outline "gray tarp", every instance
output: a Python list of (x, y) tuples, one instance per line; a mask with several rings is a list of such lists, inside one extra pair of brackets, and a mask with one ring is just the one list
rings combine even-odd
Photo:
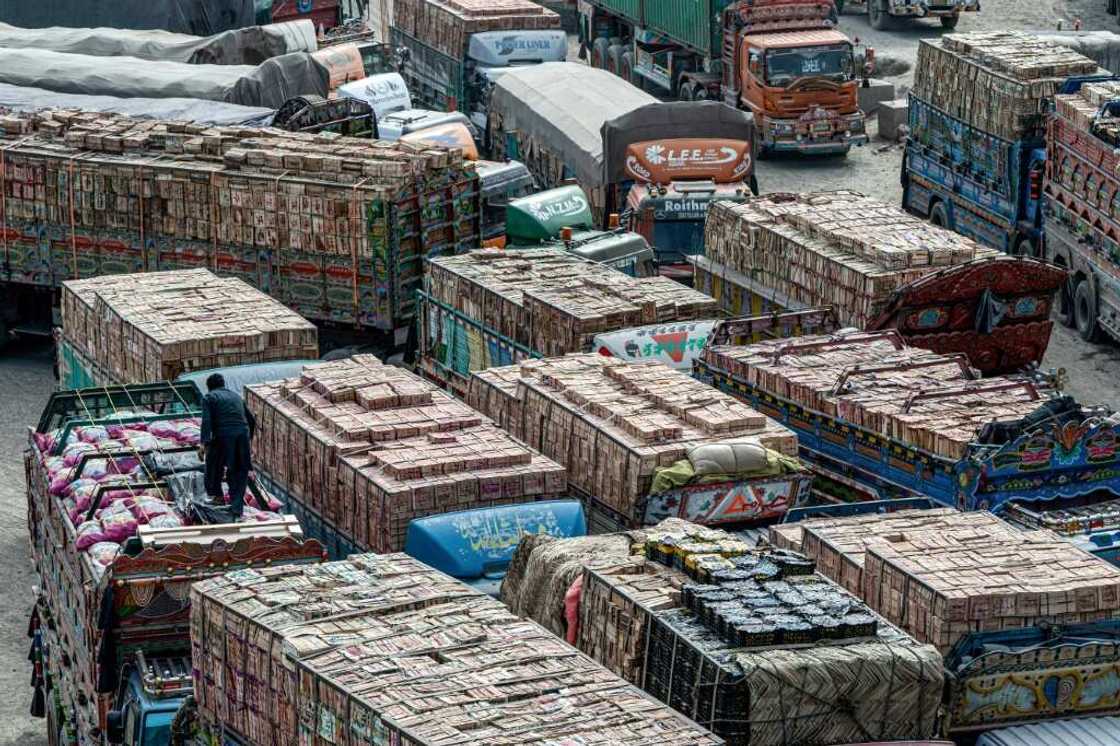
[(653, 103), (633, 110), (603, 124), (601, 137), (605, 154), (604, 172), (607, 182), (623, 181), (628, 178), (625, 173), (627, 147), (636, 142), (682, 138), (705, 138), (743, 140), (754, 143), (754, 119), (752, 114), (716, 101)]
[(24, 28), (40, 28), (54, 26), (89, 28), (101, 27), (139, 29), (157, 29), (200, 36), (207, 36), (228, 30), (255, 25), (255, 0), (0, 0), (0, 21)]
[(123, 56), (152, 60), (231, 65), (256, 65), (271, 57), (296, 52), (318, 50), (314, 25), (309, 19), (292, 22), (232, 30), (205, 37), (187, 35), (158, 30), (139, 30), (108, 28), (77, 28), (55, 27), (34, 29), (22, 28), (0, 23), (0, 48), (41, 50), (95, 56)]
[(1120, 73), (1120, 34), (1108, 31), (1100, 30), (1073, 32), (1044, 31), (1030, 32), (1032, 36), (1037, 36), (1046, 41), (1071, 48), (1095, 61), (1099, 65), (1115, 75)]
[(196, 122), (205, 124), (269, 126), (275, 111), (267, 108), (249, 107), (214, 101), (180, 98), (120, 98), (105, 96), (62, 94), (37, 88), (29, 88), (0, 84), (0, 109), (9, 109), (17, 111), (34, 111), (51, 108), (78, 109), (101, 112), (111, 112), (136, 117)]
[(610, 183), (604, 179), (602, 131), (604, 124), (641, 107), (658, 103), (657, 99), (609, 72), (573, 62), (551, 62), (537, 65), (511, 68), (498, 77), (491, 95), (490, 111), (501, 115), (503, 129), (524, 131), (555, 150), (585, 188)]
[(98, 57), (32, 50), (10, 49), (0, 51), (0, 83), (45, 89), (65, 93), (127, 97), (202, 99), (276, 109), (287, 99), (299, 95), (315, 94), (325, 97), (328, 93), (328, 72), (307, 53), (295, 53), (270, 59), (258, 66), (202, 65), (144, 60), (131, 57)]

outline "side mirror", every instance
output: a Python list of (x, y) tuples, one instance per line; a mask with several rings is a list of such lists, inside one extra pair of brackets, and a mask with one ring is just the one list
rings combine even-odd
[(112, 744), (122, 744), (124, 740), (124, 713), (120, 710), (110, 710), (106, 716), (106, 737), (108, 742)]

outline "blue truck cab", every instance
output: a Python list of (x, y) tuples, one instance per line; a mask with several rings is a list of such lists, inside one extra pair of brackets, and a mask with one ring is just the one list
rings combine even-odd
[[(910, 212), (929, 219), (931, 223), (960, 233), (986, 245), (1014, 254), (1042, 257), (1043, 225), (1041, 204), (1046, 159), (1045, 134), (1040, 130), (1014, 142), (979, 129), (911, 94), (909, 98), (909, 130), (901, 169), (902, 206)], [(1069, 78), (1059, 89), (1058, 93), (1074, 93), (1086, 82), (1112, 79), (1111, 74)]]
[(577, 500), (536, 502), (440, 514), (412, 521), (406, 534), (405, 553), (489, 595), (496, 597), (514, 552), (522, 537), (527, 534), (546, 534), (560, 538), (587, 535), (587, 526), (582, 504)]
[(115, 704), (108, 716), (107, 741), (125, 746), (166, 746), (170, 745), (172, 723), (182, 704), (193, 691), (190, 658), (184, 655), (148, 656), (139, 651), (123, 675)]

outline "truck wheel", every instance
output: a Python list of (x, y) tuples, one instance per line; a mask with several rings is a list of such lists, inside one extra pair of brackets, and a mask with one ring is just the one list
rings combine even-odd
[(617, 44), (613, 44), (609, 46), (607, 53), (607, 67), (608, 71), (617, 76), (622, 76), (621, 67), (621, 58), (623, 51), (623, 47)]
[(600, 37), (594, 40), (591, 47), (591, 64), (593, 68), (606, 69), (610, 44), (607, 39)]
[(620, 69), (619, 76), (635, 85), (640, 85), (633, 68), (633, 54), (628, 50), (622, 53), (619, 65)]
[(1077, 285), (1074, 296), (1074, 308), (1077, 330), (1082, 339), (1087, 342), (1093, 342), (1097, 340), (1099, 333), (1096, 304), (1091, 287), (1087, 279), (1082, 279)]
[(1036, 250), (1034, 242), (1028, 237), (1020, 237), (1016, 242), (1013, 248), (1012, 255), (1033, 258), (1039, 258), (1039, 252)]
[(868, 9), (870, 25), (876, 30), (888, 30), (892, 25), (892, 18), (887, 11), (880, 6), (880, 0), (868, 0)]
[(929, 217), (929, 222), (937, 227), (949, 228), (949, 221), (946, 209), (943, 202), (938, 201), (930, 208)]
[(955, 15), (951, 16), (944, 16), (940, 17), (940, 22), (943, 28), (947, 30), (955, 29), (958, 24), (960, 19), (960, 15)]
[(1056, 315), (1059, 322), (1067, 328), (1072, 329), (1076, 328), (1076, 317), (1074, 311), (1074, 303), (1071, 289), (1071, 285), (1068, 281), (1063, 283), (1059, 291), (1058, 298), (1058, 306)]

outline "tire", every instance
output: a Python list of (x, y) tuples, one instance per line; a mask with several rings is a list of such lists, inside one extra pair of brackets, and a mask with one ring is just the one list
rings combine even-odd
[(946, 30), (954, 30), (958, 24), (960, 19), (960, 15), (955, 15), (953, 16), (943, 16), (939, 19), (942, 27)]
[(1024, 237), (1020, 237), (1016, 242), (1011, 253), (1015, 256), (1034, 258), (1038, 258), (1039, 254), (1034, 243), (1030, 238)]
[(1069, 281), (1063, 283), (1059, 291), (1058, 298), (1058, 304), (1056, 312), (1056, 316), (1059, 322), (1065, 327), (1071, 329), (1076, 329), (1076, 323), (1073, 296)]
[(617, 76), (621, 77), (621, 57), (624, 50), (622, 46), (618, 44), (611, 44), (608, 49), (607, 54), (607, 70)]
[(1079, 335), (1085, 342), (1094, 342), (1099, 338), (1099, 331), (1096, 304), (1090, 284), (1087, 279), (1082, 279), (1077, 285), (1074, 295), (1074, 311), (1076, 319), (1076, 327)]
[(599, 37), (594, 40), (591, 46), (591, 66), (600, 69), (606, 69), (610, 45), (609, 41), (605, 38)]
[(878, 30), (888, 30), (893, 26), (892, 18), (879, 4), (880, 0), (868, 0), (868, 6), (869, 22), (873, 29)]
[(620, 61), (620, 77), (635, 85), (638, 85), (637, 77), (634, 72), (633, 63), (633, 54), (628, 50), (622, 53)]
[(949, 229), (949, 220), (947, 211), (943, 202), (938, 201), (931, 206), (929, 214), (929, 222), (936, 226)]

